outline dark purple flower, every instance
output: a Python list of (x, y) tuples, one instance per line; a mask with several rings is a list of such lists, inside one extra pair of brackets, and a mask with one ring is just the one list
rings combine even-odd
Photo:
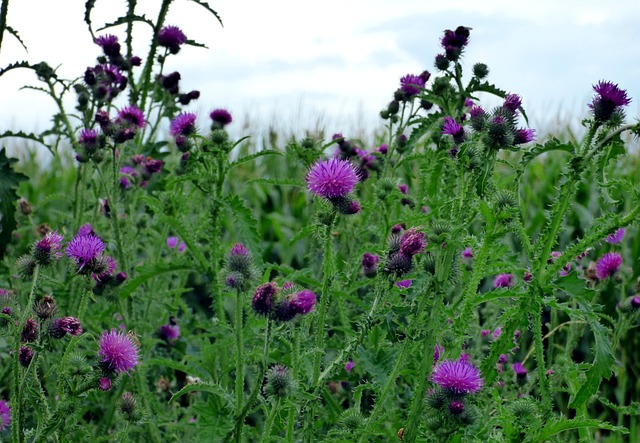
[(520, 96), (516, 94), (508, 94), (505, 98), (504, 102), (502, 106), (503, 108), (515, 113), (521, 105), (522, 101)]
[(88, 235), (84, 236), (76, 235), (67, 246), (66, 252), (69, 257), (74, 260), (78, 268), (78, 272), (83, 271), (86, 266), (89, 268), (88, 271), (93, 271), (97, 260), (101, 255), (104, 250), (105, 246), (101, 239), (94, 235)]
[(146, 124), (144, 113), (140, 109), (135, 106), (131, 105), (123, 108), (119, 111), (115, 120), (117, 124), (123, 124), (137, 128), (144, 128)]
[(415, 227), (409, 229), (403, 233), (401, 238), (400, 245), (400, 252), (406, 256), (411, 257), (423, 251), (427, 244), (425, 238), (425, 233), (418, 231)]
[(459, 415), (463, 413), (465, 409), (465, 406), (463, 402), (459, 400), (454, 400), (450, 402), (449, 407), (449, 411), (454, 415)]
[(505, 354), (501, 354), (498, 360), (498, 363), (503, 364), (507, 362), (508, 360), (508, 356)]
[(462, 251), (461, 256), (464, 259), (472, 259), (473, 257), (473, 253), (470, 247), (467, 247)]
[(592, 87), (598, 95), (594, 97), (591, 103), (589, 106), (593, 112), (595, 119), (601, 122), (607, 121), (615, 112), (619, 111), (622, 106), (628, 105), (631, 101), (627, 96), (626, 90), (620, 89), (617, 84), (614, 84), (610, 82), (601, 81)]
[(158, 45), (163, 47), (168, 48), (171, 53), (176, 54), (180, 50), (180, 46), (184, 44), (187, 40), (186, 36), (181, 29), (175, 26), (165, 26), (159, 31), (157, 36), (158, 40)]
[(96, 236), (95, 232), (92, 227), (91, 224), (88, 223), (83, 225), (78, 229), (77, 235), (80, 236), (92, 235)]
[(367, 252), (363, 254), (362, 263), (362, 269), (364, 276), (369, 277), (374, 277), (377, 273), (378, 265), (380, 257), (376, 254), (372, 254)]
[(444, 49), (445, 49), (446, 59), (452, 61), (458, 60), (464, 48), (468, 43), (470, 32), (468, 27), (458, 26), (455, 31), (449, 30), (445, 30), (443, 38), (441, 39), (441, 43)]
[(514, 279), (513, 274), (508, 273), (504, 273), (502, 274), (498, 274), (495, 278), (493, 284), (493, 285), (495, 289), (500, 288), (507, 288), (512, 286), (513, 285), (513, 281)]
[(408, 279), (404, 280), (396, 282), (396, 287), (397, 285), (398, 289), (407, 289), (412, 285), (412, 281), (411, 279)]
[(406, 195), (408, 191), (408, 186), (405, 184), (402, 184), (398, 185), (398, 188), (402, 194)]
[(104, 331), (99, 340), (99, 347), (98, 354), (101, 358), (101, 361), (108, 370), (117, 373), (129, 373), (135, 366), (139, 364), (139, 344), (135, 342), (131, 335), (118, 331), (115, 328), (110, 331)]
[(162, 160), (158, 159), (154, 159), (150, 157), (147, 157), (143, 165), (144, 167), (144, 172), (146, 172), (149, 176), (155, 173), (159, 173), (162, 169), (163, 164)]
[(622, 258), (620, 254), (616, 252), (610, 252), (605, 254), (597, 261), (596, 266), (596, 274), (599, 279), (605, 279), (614, 275), (622, 263)]
[(512, 368), (517, 377), (517, 378), (522, 379), (526, 378), (528, 372), (521, 362), (517, 362), (512, 365)]
[(32, 342), (36, 341), (39, 335), (39, 325), (37, 321), (32, 318), (27, 318), (21, 334), (21, 342)]
[(178, 136), (188, 136), (194, 133), (196, 129), (195, 126), (196, 118), (196, 114), (184, 112), (179, 114), (171, 121), (170, 126), (170, 133), (174, 138)]
[(178, 252), (181, 253), (185, 251), (186, 249), (186, 243), (184, 241), (180, 241), (180, 242), (177, 249), (178, 249)]
[(252, 308), (260, 315), (268, 315), (271, 313), (275, 297), (278, 292), (278, 285), (274, 282), (270, 282), (257, 287), (252, 300)]
[(230, 113), (225, 109), (215, 109), (210, 113), (210, 117), (213, 122), (216, 123), (222, 127), (226, 126), (232, 122), (232, 117)]
[(455, 143), (461, 143), (464, 141), (465, 133), (464, 128), (459, 124), (450, 116), (446, 116), (444, 119), (444, 123), (442, 127), (442, 133), (446, 135), (451, 135)]
[(415, 75), (408, 74), (401, 78), (400, 81), (401, 86), (400, 88), (404, 94), (408, 97), (412, 97), (419, 94), (425, 86), (425, 81), (422, 77)]
[(78, 142), (86, 148), (93, 149), (97, 148), (98, 144), (98, 132), (93, 129), (83, 129), (80, 134)]
[(305, 289), (300, 292), (292, 295), (288, 301), (289, 307), (294, 313), (299, 314), (306, 314), (312, 311), (315, 306), (316, 300), (316, 296), (311, 290)]
[(620, 228), (605, 238), (605, 241), (610, 244), (617, 244), (617, 243), (621, 242), (626, 232), (624, 228)]
[(101, 377), (99, 380), (98, 385), (99, 389), (103, 391), (108, 391), (111, 389), (112, 383), (109, 377)]
[(329, 199), (333, 199), (345, 197), (352, 191), (359, 180), (359, 177), (355, 167), (351, 162), (335, 158), (318, 161), (312, 166), (307, 175), (306, 180), (310, 191), (319, 196)]
[(498, 338), (499, 338), (502, 333), (503, 332), (502, 327), (498, 327), (493, 331), (492, 336), (494, 340)]
[(166, 243), (169, 248), (174, 248), (177, 246), (179, 239), (180, 238), (176, 237), (171, 236), (166, 238)]
[(520, 128), (515, 131), (514, 138), (514, 143), (515, 145), (528, 143), (535, 140), (535, 130), (533, 129)]
[(173, 345), (173, 342), (180, 337), (180, 329), (178, 324), (171, 324), (162, 325), (159, 330), (160, 338), (166, 341), (169, 345)]
[(355, 367), (355, 363), (350, 359), (345, 365), (345, 371), (348, 373), (350, 373), (353, 368)]
[(482, 337), (486, 337), (486, 336), (490, 335), (491, 332), (490, 329), (484, 329), (482, 330), (481, 331), (481, 335)]
[(441, 362), (434, 368), (431, 380), (445, 390), (457, 395), (475, 393), (481, 390), (485, 382), (480, 375), (480, 371), (471, 363), (467, 360), (461, 358), (456, 361), (448, 359)]
[(33, 358), (34, 354), (32, 348), (25, 346), (21, 346), (19, 351), (18, 358), (19, 362), (22, 366), (27, 367), (29, 366)]
[(83, 331), (80, 320), (74, 317), (65, 317), (63, 318), (59, 318), (52, 321), (49, 327), (49, 333), (55, 338), (62, 338), (67, 334), (75, 336), (81, 335)]
[(118, 37), (114, 35), (109, 34), (100, 36), (95, 39), (95, 43), (103, 49), (104, 54), (111, 57), (115, 57), (120, 55), (120, 51), (121, 47), (118, 41)]
[(11, 410), (9, 406), (5, 401), (1, 400), (0, 401), (0, 431), (3, 431), (5, 429), (10, 425), (11, 421)]
[(57, 230), (48, 233), (40, 240), (35, 243), (33, 249), (35, 261), (42, 265), (49, 265), (54, 259), (58, 259), (63, 255), (59, 252), (62, 247), (63, 236), (59, 235)]

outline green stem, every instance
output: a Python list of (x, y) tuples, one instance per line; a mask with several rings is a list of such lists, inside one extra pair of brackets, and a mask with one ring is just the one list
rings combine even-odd
[[(292, 327), (291, 331), (292, 339), (292, 347), (291, 370), (293, 374), (296, 374), (298, 369), (300, 340), (298, 329)], [(287, 423), (287, 428), (286, 439), (288, 443), (294, 443), (294, 433), (295, 421), (297, 409), (296, 404), (292, 402), (288, 412)]]
[(278, 397), (275, 404), (272, 407), (267, 419), (260, 442), (266, 442), (271, 434), (271, 429), (276, 415), (278, 411), (280, 404), (282, 398)]
[[(236, 358), (235, 385), (236, 411), (236, 417), (240, 418), (240, 412), (243, 406), (244, 392), (244, 366), (243, 343), (243, 308), (242, 291), (237, 290), (236, 293), (235, 319), (234, 326), (235, 336)], [(237, 442), (241, 442), (241, 438), (243, 419), (237, 419), (236, 426), (235, 438)]]
[(535, 352), (537, 364), (538, 381), (542, 400), (542, 408), (545, 419), (549, 418), (552, 410), (552, 401), (549, 382), (547, 377), (542, 334), (542, 304), (541, 302), (542, 294), (539, 294), (536, 301), (533, 302), (533, 308), (531, 312), (531, 318), (534, 340)]
[(3, 37), (7, 26), (6, 27), (7, 22), (8, 8), (9, 0), (3, 0), (0, 9), (0, 50), (2, 46)]

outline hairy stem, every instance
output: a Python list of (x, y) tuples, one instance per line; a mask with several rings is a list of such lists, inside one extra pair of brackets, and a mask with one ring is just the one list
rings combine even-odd
[[(236, 292), (235, 318), (234, 327), (235, 337), (236, 359), (235, 384), (236, 417), (240, 418), (240, 411), (242, 410), (244, 395), (244, 366), (243, 343), (243, 308), (242, 291), (238, 290)], [(236, 427), (235, 438), (237, 442), (241, 442), (242, 426), (244, 420), (236, 419)]]

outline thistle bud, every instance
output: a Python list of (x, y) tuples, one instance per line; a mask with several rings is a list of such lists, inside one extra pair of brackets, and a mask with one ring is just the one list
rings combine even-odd
[(133, 415), (136, 409), (136, 400), (134, 396), (129, 392), (125, 392), (121, 398), (120, 407), (120, 411), (124, 414), (129, 417)]
[(32, 342), (36, 341), (39, 335), (39, 325), (33, 318), (28, 318), (26, 321), (21, 334), (21, 342)]
[(472, 70), (474, 76), (480, 80), (486, 78), (489, 73), (489, 69), (487, 65), (483, 63), (477, 63), (473, 65)]
[(266, 316), (271, 313), (275, 297), (278, 292), (278, 285), (274, 282), (270, 282), (257, 287), (252, 300), (252, 307), (257, 314)]
[(267, 372), (263, 390), (264, 395), (270, 399), (273, 398), (283, 398), (291, 395), (295, 388), (295, 382), (289, 368), (283, 365), (273, 365)]
[(19, 352), (18, 358), (19, 362), (22, 366), (27, 367), (29, 366), (33, 358), (34, 354), (33, 350), (29, 347), (25, 346), (21, 346)]
[(57, 306), (54, 297), (50, 295), (44, 295), (35, 305), (34, 310), (36, 314), (41, 320), (45, 320), (50, 318), (54, 316), (57, 311)]
[(33, 210), (32, 206), (28, 201), (24, 199), (19, 199), (19, 204), (20, 210), (23, 215), (27, 216), (31, 214)]
[(447, 70), (449, 68), (450, 62), (445, 55), (441, 54), (437, 54), (435, 58), (435, 66), (438, 70), (443, 71)]
[(356, 431), (361, 428), (362, 428), (366, 420), (364, 416), (357, 408), (351, 408), (346, 410), (342, 413), (340, 418), (339, 423), (344, 429), (352, 431)]

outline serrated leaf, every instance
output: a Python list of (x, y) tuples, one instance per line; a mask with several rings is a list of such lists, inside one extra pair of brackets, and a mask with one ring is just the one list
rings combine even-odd
[(261, 251), (260, 242), (260, 235), (258, 231), (258, 224), (251, 211), (245, 204), (241, 198), (236, 195), (232, 195), (227, 197), (225, 200), (232, 212), (233, 216), (238, 223), (238, 227), (244, 240), (249, 244), (251, 250), (256, 251), (256, 255), (259, 255), (259, 251)]
[(622, 406), (614, 404), (607, 399), (602, 397), (597, 399), (604, 405), (612, 409), (616, 412), (621, 414), (633, 416), (640, 416), (640, 402), (631, 402), (631, 404), (627, 406)]
[(594, 360), (586, 375), (586, 380), (580, 388), (574, 399), (568, 407), (576, 409), (588, 401), (598, 390), (601, 380), (604, 378), (608, 379), (611, 375), (612, 367), (615, 362), (611, 341), (608, 336), (609, 330), (597, 321), (588, 322), (595, 338), (594, 353)]
[(302, 187), (300, 188), (306, 187), (304, 183), (298, 180), (294, 179), (277, 179), (261, 178), (256, 179), (248, 180), (248, 183), (256, 183), (272, 185), (287, 186)]
[(159, 263), (155, 263), (136, 269), (136, 277), (127, 280), (125, 284), (120, 287), (118, 291), (120, 298), (124, 299), (130, 296), (140, 286), (150, 279), (160, 275), (175, 272), (186, 272), (193, 271), (192, 267), (188, 265), (177, 265), (170, 263), (161, 262)]
[(96, 1), (97, 0), (87, 0), (85, 4), (85, 8), (84, 19), (85, 22), (88, 26), (89, 31), (93, 39), (95, 39), (95, 36), (91, 26), (91, 11), (95, 5)]
[(4, 68), (0, 69), (0, 76), (4, 75), (7, 72), (14, 69), (21, 68), (30, 68), (31, 66), (29, 62), (25, 61), (19, 61), (21, 62), (17, 62), (10, 64)]
[(573, 145), (569, 143), (561, 143), (558, 139), (554, 137), (549, 140), (542, 145), (538, 144), (535, 145), (525, 152), (522, 157), (520, 163), (523, 168), (530, 162), (535, 158), (544, 153), (554, 151), (563, 151), (571, 153), (574, 152), (575, 149)]
[(274, 150), (263, 150), (253, 154), (247, 155), (240, 158), (234, 161), (229, 165), (229, 169), (257, 158), (268, 155), (273, 155), (284, 156), (283, 152)]
[(26, 51), (28, 52), (28, 50), (25, 44), (21, 38), (16, 30), (9, 26), (6, 26), (6, 31), (8, 32), (16, 38), (25, 50)]
[(13, 232), (17, 226), (17, 222), (15, 218), (16, 207), (15, 203), (20, 198), (16, 192), (20, 182), (27, 180), (29, 178), (23, 174), (13, 170), (12, 164), (19, 160), (7, 157), (5, 148), (0, 149), (0, 260), (4, 257), (7, 247), (11, 241)]
[(140, 16), (136, 15), (125, 15), (127, 16), (120, 17), (114, 21), (106, 24), (96, 31), (101, 31), (110, 28), (124, 24), (127, 24), (131, 22), (142, 22), (147, 24), (153, 29), (155, 24), (151, 20), (146, 18), (144, 15)]
[(220, 24), (222, 26), (224, 26), (222, 21), (220, 17), (217, 12), (212, 9), (207, 3), (207, 2), (200, 0), (190, 0), (198, 4), (206, 9), (211, 13), (213, 14)]
[(571, 429), (592, 428), (604, 429), (625, 434), (629, 432), (625, 427), (619, 426), (615, 426), (605, 422), (595, 419), (585, 419), (577, 418), (575, 419), (567, 419), (553, 420), (547, 423), (541, 431), (537, 438), (534, 440), (539, 441), (544, 441), (557, 434)]
[(203, 48), (209, 49), (208, 48), (205, 44), (199, 43), (193, 40), (188, 39), (185, 42), (186, 45)]
[(184, 387), (177, 392), (170, 398), (169, 403), (171, 403), (180, 397), (188, 393), (193, 392), (207, 392), (213, 394), (217, 396), (221, 399), (225, 400), (228, 405), (233, 405), (234, 401), (230, 393), (226, 392), (220, 385), (208, 382), (201, 382), (189, 384)]
[(0, 138), (21, 138), (31, 140), (39, 143), (46, 147), (53, 155), (54, 153), (52, 149), (41, 136), (31, 133), (26, 133), (22, 131), (14, 132), (10, 130), (0, 133)]

